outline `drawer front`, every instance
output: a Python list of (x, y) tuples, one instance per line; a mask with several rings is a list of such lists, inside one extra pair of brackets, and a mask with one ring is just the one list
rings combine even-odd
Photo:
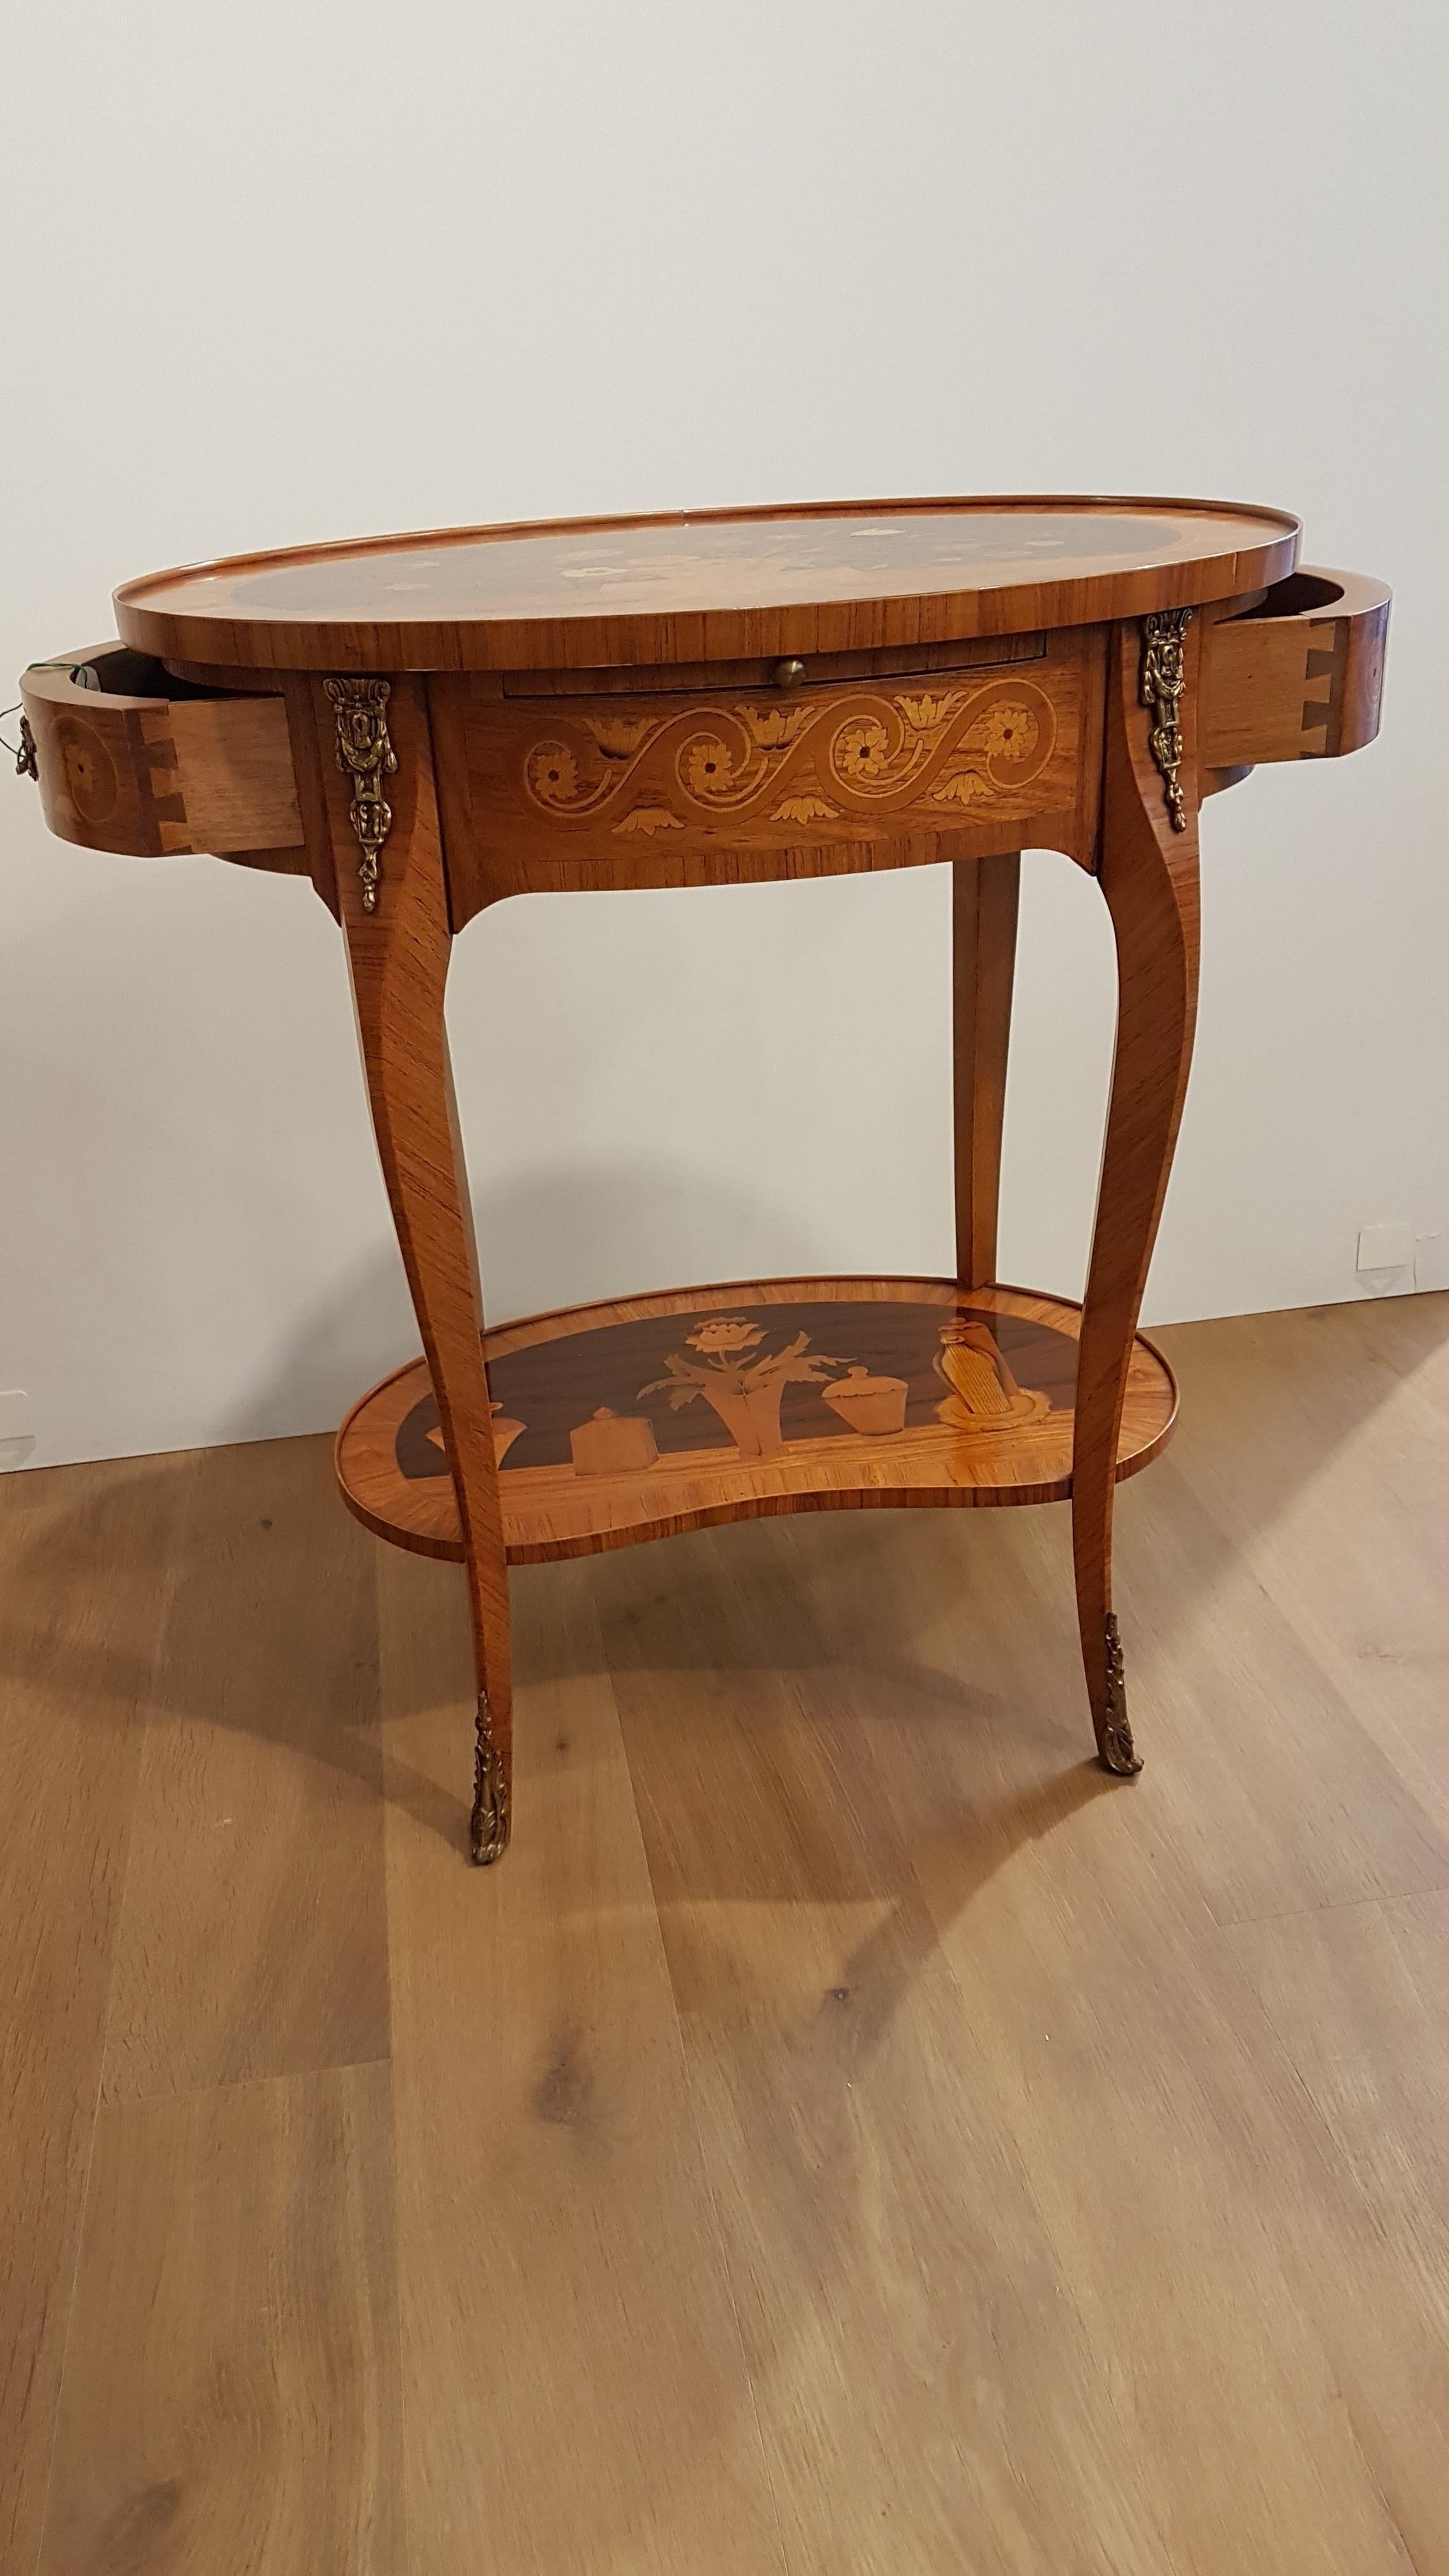
[(22, 699), (35, 743), (38, 780), (47, 824), (59, 837), (90, 848), (131, 855), (294, 853), (298, 870), (306, 868), (285, 706), (280, 696), (215, 696), (192, 690), (168, 698), (173, 683), (159, 664), (115, 645), (95, 647), (27, 670), (21, 678)]
[(789, 859), (859, 847), (918, 840), (910, 855), (935, 856), (933, 836), (949, 836), (953, 852), (1017, 846), (1035, 836), (1090, 863), (1091, 834), (1083, 783), (1100, 639), (1093, 633), (1057, 637), (1031, 660), (901, 677), (652, 695), (522, 699), (485, 674), (431, 683), (449, 826), (449, 859), (463, 917), (493, 896), (529, 885), (706, 881), (729, 874), (791, 874)]
[(1208, 626), (1204, 638), (1200, 759), (1207, 770), (1344, 754), (1371, 742), (1378, 730), (1389, 597), (1386, 586), (1357, 575), (1304, 569), (1271, 589), (1257, 608)]

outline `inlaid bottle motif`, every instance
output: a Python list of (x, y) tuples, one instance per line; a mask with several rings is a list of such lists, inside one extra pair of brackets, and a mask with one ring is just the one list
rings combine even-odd
[(943, 1379), (949, 1392), (936, 1408), (939, 1421), (957, 1428), (976, 1429), (1030, 1417), (1044, 1409), (1041, 1397), (1019, 1387), (989, 1325), (957, 1315), (939, 1327), (941, 1348), (931, 1363), (936, 1374)]

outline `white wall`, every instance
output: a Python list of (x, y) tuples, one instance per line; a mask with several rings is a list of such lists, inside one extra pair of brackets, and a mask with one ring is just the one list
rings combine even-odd
[[(1397, 588), (1383, 739), (1348, 763), (1262, 773), (1207, 812), (1203, 1033), (1148, 1309), (1160, 1319), (1354, 1296), (1355, 1229), (1382, 1219), (1449, 1234), (1444, 721), (1443, 16), (1428, 0), (1131, 0), (864, 4), (864, 0), (533, 0), (521, 5), (80, 3), (6, 13), (3, 152), (7, 257), (0, 671), (112, 632), (108, 592), (124, 576), (215, 552), (413, 525), (789, 497), (1026, 489), (1211, 494), (1288, 504), (1306, 519), (1306, 559), (1385, 575)], [(32, 788), (0, 781), (0, 1385), (30, 1391), (41, 1462), (317, 1428), (415, 1342), (366, 1125), (337, 933), (308, 888), (200, 860), (124, 863), (48, 841)], [(451, 1011), (493, 1317), (599, 1292), (761, 1270), (948, 1264), (946, 884), (936, 870), (870, 882), (680, 895), (534, 899), (487, 916), (459, 944)], [(1110, 943), (1098, 894), (1061, 858), (1029, 861), (1003, 1243), (1004, 1275), (1071, 1291), (1081, 1283), (1110, 1039)]]

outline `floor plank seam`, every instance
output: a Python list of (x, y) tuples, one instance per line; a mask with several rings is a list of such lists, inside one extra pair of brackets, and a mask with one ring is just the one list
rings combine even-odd
[[(178, 1504), (167, 1529), (168, 1552), (155, 1639), (145, 1678), (145, 1698), (139, 1702), (141, 1729), (118, 1878), (95, 2089), (85, 2155), (85, 2174), (77, 2220), (41, 2513), (39, 2517), (35, 2571), (44, 2566), (54, 2493), (54, 2482), (81, 2267), (90, 2215), (99, 2123), (105, 2103), (105, 2079), (109, 2054), (117, 1959), (130, 1881), (142, 1768), (154, 1715), (159, 1679), (163, 1667), (180, 1564), (179, 1525), (192, 1497)], [(200, 1470), (192, 1468), (192, 1485)]]
[(366, 2057), (327, 2060), (310, 2065), (268, 2070), (206, 2083), (118, 2093), (100, 2103), (101, 2110), (122, 2109), (161, 2102), (189, 2102), (227, 2093), (239, 2093), (262, 2086), (300, 2084), (379, 2066), (392, 2066), (391, 2051), (381, 2051)]
[(1376, 1908), (1385, 1908), (1449, 1896), (1449, 1879), (1442, 1885), (1428, 1885), (1414, 1888), (1373, 1892), (1360, 1897), (1326, 1898), (1316, 1905), (1301, 1906), (1263, 1913), (1241, 1913), (1226, 1917), (1213, 1916), (1216, 1928), (1229, 1938), (1238, 1929), (1273, 1923), (1283, 1923)]
[(595, 1620), (629, 1786), (631, 1806), (654, 1913), (656, 1932), (670, 2000), (677, 2052), (703, 2186), (707, 2193), (716, 2233), (716, 2248), (746, 2385), (749, 2390), (758, 2457), (777, 2538), (780, 2576), (792, 2576), (776, 2482), (771, 2468), (758, 2397), (729, 2252), (722, 2210), (704, 2135), (703, 2120), (684, 2035), (682, 2010), (663, 1926), (663, 1914), (647, 1836), (644, 1831), (626, 1731), (608, 1661), (602, 1609), (591, 1586)]
[[(196, 1454), (158, 1482), (71, 1469), (52, 1506), (69, 1550), (33, 1549), (16, 1651), (41, 1683), (17, 1805), (44, 1946), (30, 2017), (39, 2088), (19, 2148), (46, 2181), (45, 2229), (16, 2272), (26, 2317), (22, 2576), (181, 2558), (284, 2575), (337, 2553), (362, 2576), (497, 2556), (544, 2571), (669, 2566), (739, 2576), (1031, 2563), (1105, 2576), (1246, 2567), (1295, 2576), (1449, 2576), (1449, 2453), (1443, 2444), (1449, 1809), (1441, 1798), (1434, 1665), (1406, 1677), (1359, 1658), (1361, 1637), (1440, 1647), (1438, 1422), (1402, 1440), (1372, 1360), (1390, 1308), (1378, 1301), (1325, 1337), (1204, 1326), (1204, 1440), (1185, 1439), (1120, 1530), (1150, 1769), (1131, 1793), (1093, 1770), (1077, 1682), (1064, 1506), (1049, 1513), (790, 1518), (516, 1578), (522, 1769), (517, 1847), (498, 1875), (469, 1871), (458, 1793), (473, 1734), (460, 1578), (381, 1549), (315, 1606), (333, 1498), (317, 1441)], [(205, 1857), (231, 1719), (267, 1785), (229, 1881)], [(215, 1554), (274, 1504), (305, 1565), (276, 1616), (260, 1537), (232, 1580)], [(1345, 1513), (1341, 1443), (1378, 1406), (1376, 1487)], [(288, 1766), (350, 1754), (366, 1812), (311, 1776), (288, 1798)], [(298, 1858), (343, 1804), (350, 1841), (300, 1898)], [(1233, 1507), (1224, 1444), (1250, 1446), (1253, 1398), (1264, 1444)], [(236, 1644), (243, 1671), (213, 1723), (209, 1687)], [(83, 2011), (70, 1991), (71, 1939), (85, 1938)]]
[(1427, 2571), (1422, 2571), (1362, 2437), (1351, 2398), (1338, 2384), (1338, 2375), (1335, 2371), (1335, 2391), (1343, 2408), (1355, 2451), (1369, 2485), (1381, 2504), (1386, 2523), (1394, 2535), (1402, 2555), (1406, 2576), (1427, 2576)]
[(381, 1908), (383, 1972), (388, 2042), (386, 2058), (367, 2062), (387, 2064), (389, 2072), (387, 2121), (389, 2190), (392, 2237), (392, 2321), (396, 2339), (398, 2436), (399, 2440), (398, 2505), (401, 2533), (401, 2572), (412, 2569), (414, 2508), (411, 2487), (412, 2446), (408, 2437), (409, 2399), (408, 2375), (402, 2362), (404, 2340), (399, 2199), (396, 2048), (388, 1855), (388, 1711), (385, 1703), (384, 1654), (385, 1610), (384, 1584), (388, 1551), (380, 1542), (372, 1548), (369, 1594), (373, 1618), (373, 1652), (372, 1731), (376, 1753), (375, 1789), (379, 1807), (377, 1847), (378, 1895)]
[[(760, 2467), (776, 2533), (780, 2576), (791, 2576), (791, 2567), (776, 2481), (770, 2463), (754, 2373), (751, 2366), (717, 2187), (706, 2148), (699, 2104), (682, 2032), (679, 2002), (661, 1933), (665, 1970), (674, 2011), (685, 2088), (702, 2177), (714, 2221), (721, 2272), (738, 2343), (741, 2366), (749, 2393)], [(656, 1920), (659, 1902), (655, 1896)]]

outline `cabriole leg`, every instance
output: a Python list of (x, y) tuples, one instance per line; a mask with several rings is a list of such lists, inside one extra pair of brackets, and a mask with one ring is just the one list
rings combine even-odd
[[(1122, 1649), (1112, 1605), (1111, 1550), (1116, 1457), (1131, 1348), (1172, 1161), (1191, 1057), (1198, 978), (1198, 844), (1194, 709), (1198, 632), (1188, 620), (1182, 638), (1181, 692), (1171, 701), (1181, 738), (1173, 745), (1161, 693), (1151, 709), (1144, 701), (1145, 629), (1134, 621), (1117, 628), (1109, 670), (1101, 876), (1116, 939), (1119, 988), (1118, 1026), (1110, 1105), (1079, 1353), (1072, 1496), (1074, 1570), (1083, 1658), (1100, 1759), (1108, 1770), (1128, 1776), (1140, 1768), (1127, 1711)], [(1174, 682), (1175, 620), (1166, 626), (1168, 692)]]
[(441, 1420), (463, 1537), (477, 1684), (472, 1856), (480, 1864), (499, 1859), (509, 1839), (511, 1807), (511, 1685), (507, 1572), (488, 1388), (481, 1344), (482, 1302), (444, 1020), (444, 997), (451, 938), (425, 697), (420, 682), (327, 681), (313, 692), (320, 765), (372, 1115), (385, 1181)]

